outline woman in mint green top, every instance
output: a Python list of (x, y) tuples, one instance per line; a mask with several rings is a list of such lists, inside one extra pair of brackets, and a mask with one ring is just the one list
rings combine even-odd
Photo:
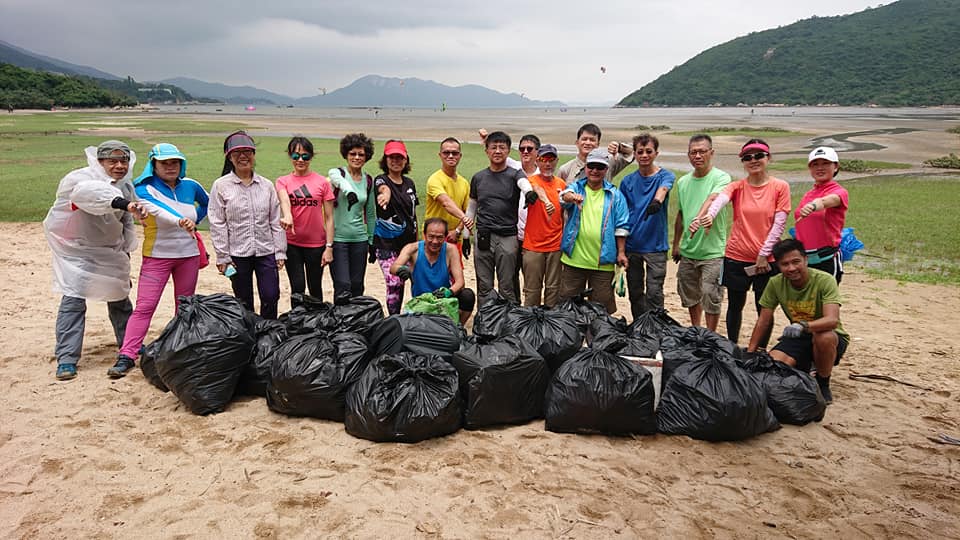
[(334, 207), (334, 236), (332, 246), (334, 257), (331, 269), (335, 302), (341, 302), (351, 297), (363, 295), (365, 271), (368, 262), (376, 262), (373, 247), (374, 228), (376, 223), (375, 196), (372, 176), (361, 169), (374, 155), (373, 141), (361, 133), (345, 135), (340, 142), (340, 153), (347, 162), (346, 166), (330, 169), (328, 177), (335, 194)]

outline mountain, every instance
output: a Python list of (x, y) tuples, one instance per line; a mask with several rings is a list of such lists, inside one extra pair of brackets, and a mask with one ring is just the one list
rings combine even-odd
[(960, 3), (956, 0), (901, 0), (891, 4), (844, 16), (811, 18), (783, 27), (750, 34), (709, 49), (622, 99), (617, 106), (692, 106), (758, 104), (814, 105), (818, 104), (904, 106), (960, 104), (960, 54), (956, 51), (960, 38)]
[(297, 99), (250, 86), (233, 86), (216, 83), (211, 83), (195, 79), (183, 77), (177, 77), (159, 81), (162, 83), (174, 85), (183, 89), (193, 96), (217, 99), (229, 103), (238, 103), (291, 104)]
[(127, 96), (116, 90), (105, 89), (91, 78), (20, 67), (6, 63), (0, 63), (0, 107), (11, 109), (49, 109), (54, 106), (87, 107), (100, 107), (131, 106), (137, 103), (136, 97)]
[(438, 108), (444, 105), (451, 107), (558, 107), (565, 105), (558, 101), (535, 101), (517, 93), (506, 94), (477, 85), (469, 85), (453, 87), (432, 81), (415, 78), (396, 78), (368, 75), (356, 80), (347, 86), (326, 94), (296, 100), (298, 105), (326, 107), (415, 107)]
[(86, 66), (73, 64), (60, 60), (35, 53), (0, 40), (0, 63), (5, 63), (20, 67), (56, 73), (71, 75), (81, 75), (100, 79), (117, 80), (123, 79), (121, 77)]

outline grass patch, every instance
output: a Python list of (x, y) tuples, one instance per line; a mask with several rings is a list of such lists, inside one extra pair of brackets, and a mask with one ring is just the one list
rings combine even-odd
[[(841, 160), (841, 171), (859, 173), (866, 173), (887, 170), (910, 169), (912, 165), (905, 163), (853, 159), (855, 160)], [(807, 158), (789, 158), (781, 160), (773, 160), (769, 165), (770, 170), (793, 172), (807, 170)]]
[(950, 155), (924, 161), (923, 165), (931, 167), (938, 168), (960, 169), (960, 156), (954, 153), (948, 154)]
[[(866, 246), (849, 264), (859, 267), (874, 276), (914, 282), (960, 284), (960, 242), (956, 241), (956, 217), (954, 211), (954, 201), (960, 200), (960, 176), (919, 176), (906, 175), (887, 177), (864, 177), (841, 182), (849, 193), (850, 207), (845, 225), (854, 228), (857, 236)], [(791, 185), (793, 204), (795, 208), (804, 193), (812, 187), (812, 183), (796, 183)], [(792, 213), (788, 228), (793, 226)]]
[(946, 132), (960, 135), (960, 125), (954, 127), (946, 129)]
[(247, 124), (237, 122), (176, 119), (168, 117), (153, 117), (148, 113), (130, 113), (125, 111), (105, 113), (80, 113), (66, 112), (0, 116), (0, 135), (61, 134), (83, 133), (100, 128), (116, 128), (140, 130), (152, 133), (228, 133), (236, 130), (251, 127)]
[(650, 126), (640, 124), (642, 125), (636, 125), (631, 129), (640, 132), (647, 132), (656, 131), (660, 132), (664, 131), (668, 131), (671, 129), (670, 126), (664, 125), (654, 125)]
[(720, 127), (705, 127), (698, 130), (671, 132), (672, 135), (685, 136), (692, 136), (696, 134), (708, 134), (712, 136), (740, 136), (750, 138), (768, 138), (797, 136), (806, 135), (803, 133), (776, 127)]

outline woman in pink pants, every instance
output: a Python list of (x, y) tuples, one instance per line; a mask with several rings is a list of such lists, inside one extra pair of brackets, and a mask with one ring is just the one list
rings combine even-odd
[(128, 321), (123, 344), (120, 349), (116, 364), (107, 371), (111, 378), (122, 378), (133, 367), (168, 279), (173, 276), (175, 297), (194, 294), (200, 266), (200, 253), (195, 233), (197, 224), (207, 215), (208, 194), (198, 182), (186, 177), (187, 159), (173, 144), (159, 143), (151, 149), (144, 172), (134, 181), (137, 198), (149, 213), (148, 219), (143, 220), (144, 230), (143, 257), (139, 279), (136, 306)]

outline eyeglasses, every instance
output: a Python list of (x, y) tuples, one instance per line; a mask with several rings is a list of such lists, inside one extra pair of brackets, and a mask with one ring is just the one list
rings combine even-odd
[(239, 149), (231, 151), (231, 154), (238, 156), (251, 156), (255, 154), (255, 151), (252, 149)]
[(128, 163), (130, 160), (130, 158), (126, 156), (119, 157), (113, 157), (103, 158), (101, 159), (111, 165), (114, 165), (118, 163)]
[(461, 155), (460, 151), (447, 150), (439, 152), (444, 156), (448, 156), (453, 157)]
[(758, 152), (753, 154), (748, 154), (741, 156), (741, 162), (748, 162), (756, 160), (758, 161), (768, 156), (769, 154), (762, 152)]
[(528, 153), (533, 152), (537, 150), (537, 148), (532, 146), (528, 146), (530, 147), (519, 147), (518, 149), (520, 153)]
[(366, 153), (364, 152), (349, 152), (347, 157), (353, 157), (366, 158)]
[(656, 154), (657, 151), (653, 149), (643, 148), (637, 150), (636, 154), (648, 155), (652, 155)]
[(605, 164), (597, 163), (588, 163), (586, 166), (587, 169), (594, 170), (599, 170), (603, 169), (604, 170), (608, 168), (609, 167)]
[(302, 153), (293, 152), (290, 155), (291, 160), (296, 161), (301, 160), (305, 161), (309, 161), (313, 158), (312, 154), (306, 152)]
[(713, 149), (711, 148), (709, 149), (704, 149), (706, 150), (700, 149), (692, 150), (688, 151), (688, 155), (692, 157), (697, 156), (704, 156), (710, 153)]

